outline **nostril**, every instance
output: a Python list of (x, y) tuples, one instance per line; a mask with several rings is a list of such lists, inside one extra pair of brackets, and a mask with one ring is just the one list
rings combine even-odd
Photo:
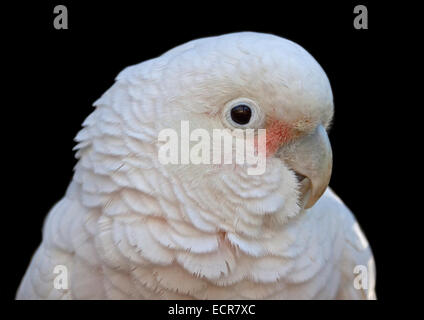
[(301, 182), (307, 177), (295, 171), (295, 175), (298, 181), (299, 182)]

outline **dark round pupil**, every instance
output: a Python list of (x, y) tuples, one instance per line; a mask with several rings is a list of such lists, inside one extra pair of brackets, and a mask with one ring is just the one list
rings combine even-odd
[(231, 111), (231, 117), (233, 121), (239, 124), (246, 124), (250, 121), (251, 115), (251, 108), (245, 105), (239, 105), (237, 106), (233, 107)]

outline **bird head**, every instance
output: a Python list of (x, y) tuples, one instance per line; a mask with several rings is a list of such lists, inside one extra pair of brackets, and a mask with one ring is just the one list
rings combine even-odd
[[(171, 185), (172, 191), (184, 212), (182, 219), (189, 219), (196, 227), (206, 230), (219, 229), (234, 235), (258, 237), (284, 223), (290, 218), (313, 206), (326, 189), (330, 179), (332, 164), (332, 153), (326, 130), (330, 124), (333, 113), (333, 100), (331, 88), (326, 74), (314, 58), (300, 46), (288, 40), (273, 35), (245, 32), (195, 40), (170, 50), (158, 58), (130, 67), (121, 72), (115, 84), (97, 103), (100, 122), (109, 117), (100, 113), (113, 113), (120, 123), (121, 135), (131, 136), (126, 141), (138, 140), (140, 151), (133, 158), (150, 156), (150, 167), (156, 167)], [(178, 136), (177, 144), (179, 148), (184, 135), (180, 124), (187, 120), (191, 132), (197, 129), (203, 129), (213, 137), (213, 130), (266, 129), (265, 152), (266, 169), (260, 175), (249, 175), (247, 171), (250, 165), (213, 163), (209, 164), (180, 163), (162, 164), (158, 162), (158, 149), (165, 143), (158, 141), (159, 132), (168, 129), (174, 130)], [(137, 164), (138, 160), (124, 163), (132, 166), (132, 170), (142, 170), (144, 166)], [(178, 160), (182, 159), (184, 150), (179, 149)], [(213, 152), (213, 147), (210, 143), (208, 151)]]

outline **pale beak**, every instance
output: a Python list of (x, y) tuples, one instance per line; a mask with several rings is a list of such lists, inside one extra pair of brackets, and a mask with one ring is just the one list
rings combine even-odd
[(313, 133), (302, 138), (292, 143), (282, 150), (281, 156), (289, 167), (295, 171), (300, 183), (300, 190), (302, 193), (302, 204), (306, 210), (314, 205), (325, 191), (328, 185), (331, 176), (332, 168), (332, 151), (329, 139), (325, 128), (320, 124)]

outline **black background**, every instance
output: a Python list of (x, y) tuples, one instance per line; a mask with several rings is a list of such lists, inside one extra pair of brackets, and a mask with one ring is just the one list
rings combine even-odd
[[(8, 149), (3, 158), (6, 162), (2, 169), (12, 177), (7, 180), (9, 191), (4, 202), (14, 205), (7, 212), (12, 221), (6, 225), (14, 235), (14, 241), (5, 245), (12, 258), (6, 267), (9, 275), (1, 292), (8, 299), (12, 299), (34, 251), (41, 241), (41, 227), (45, 216), (54, 203), (62, 197), (71, 178), (74, 164), (73, 140), (83, 120), (93, 109), (91, 104), (112, 85), (115, 77), (124, 67), (152, 58), (177, 45), (196, 38), (238, 31), (252, 31), (273, 33), (297, 42), (313, 55), (326, 71), (332, 85), (335, 104), (335, 118), (330, 134), (334, 157), (334, 167), (330, 185), (355, 214), (373, 249), (377, 267), (377, 297), (383, 301), (390, 295), (391, 285), (389, 274), (391, 257), (387, 249), (389, 232), (386, 228), (394, 213), (382, 207), (381, 187), (385, 187), (386, 177), (382, 169), (386, 162), (389, 146), (397, 137), (396, 132), (384, 130), (392, 110), (380, 99), (389, 89), (379, 86), (388, 74), (382, 72), (390, 59), (385, 55), (388, 8), (366, 2), (323, 3), (317, 4), (296, 2), (226, 3), (215, 2), (138, 4), (122, 1), (115, 3), (65, 1), (47, 2), (40, 4), (20, 4), (12, 10), (3, 10), (2, 15), (14, 15), (16, 19), (2, 31), (9, 44), (3, 48), (11, 55), (3, 62), (12, 70), (7, 77), (11, 86), (2, 88), (14, 97), (13, 102), (6, 109), (13, 114), (2, 119), (4, 126), (13, 123), (13, 131), (8, 131), (3, 137)], [(358, 4), (367, 4), (369, 15), (369, 30), (356, 30), (353, 26), (353, 7)], [(53, 7), (59, 4), (67, 5), (69, 15), (69, 30), (55, 30), (53, 26)], [(383, 196), (390, 198), (390, 191)]]

